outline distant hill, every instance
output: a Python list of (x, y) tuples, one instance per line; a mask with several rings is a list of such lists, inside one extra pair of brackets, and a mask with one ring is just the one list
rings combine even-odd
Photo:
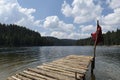
[(76, 45), (77, 40), (67, 39), (60, 39), (53, 37), (52, 37), (47, 36), (43, 38), (46, 38), (47, 41), (51, 42), (53, 46), (72, 46)]
[(61, 45), (63, 42), (63, 46), (64, 45), (72, 46), (71, 45), (73, 46), (76, 45), (77, 40), (67, 39), (61, 39)]

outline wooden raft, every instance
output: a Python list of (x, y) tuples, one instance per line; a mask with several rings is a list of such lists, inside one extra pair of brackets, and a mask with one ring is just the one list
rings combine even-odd
[(55, 61), (48, 63), (45, 64), (45, 63), (42, 65), (36, 67), (38, 68), (28, 68), (27, 70), (23, 70), (25, 71), (19, 73), (7, 78), (7, 80), (84, 80), (86, 73), (88, 69), (88, 67), (91, 63), (93, 59), (93, 57), (89, 56), (81, 56), (75, 55), (71, 55), (64, 58), (60, 59), (59, 59)]

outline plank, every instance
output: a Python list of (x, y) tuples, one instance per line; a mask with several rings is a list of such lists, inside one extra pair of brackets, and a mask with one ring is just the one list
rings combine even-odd
[(25, 73), (38, 77), (42, 79), (40, 80), (55, 80), (55, 79), (41, 75), (37, 73), (30, 71), (24, 71)]
[(73, 63), (71, 62), (80, 63), (92, 62), (90, 61), (92, 60), (88, 59), (82, 58), (84, 59), (62, 59), (54, 61), (52, 62), (68, 62)]
[[(85, 73), (87, 69), (85, 69), (75, 68), (63, 65), (55, 64), (51, 64), (53, 63), (49, 64), (45, 64), (42, 66), (46, 65), (44, 66), (54, 67), (52, 68), (62, 69), (68, 71), (76, 73), (75, 72), (82, 74), (84, 74)], [(38, 67), (40, 67), (39, 65)]]
[(54, 73), (50, 71), (48, 71), (41, 69), (28, 69), (31, 71), (35, 72), (39, 74), (44, 75), (48, 77), (50, 77), (57, 80), (74, 80), (76, 78), (71, 78), (60, 74)]
[[(37, 68), (39, 69), (42, 70), (40, 69), (44, 70), (54, 73), (59, 74), (70, 77), (75, 78), (75, 73), (63, 70), (62, 70), (55, 68), (46, 66), (42, 67), (44, 66), (41, 66)], [(81, 75), (82, 77), (82, 74)]]
[(53, 63), (56, 64), (63, 65), (75, 68), (76, 68), (80, 69), (78, 68), (83, 69), (87, 69), (87, 65), (81, 65), (77, 64), (75, 65), (71, 63), (58, 62)]
[(88, 59), (92, 59), (93, 57), (92, 56), (88, 56), (80, 55), (81, 56), (77, 55), (71, 55), (64, 58), (68, 59), (66, 58), (73, 59), (79, 59), (77, 58), (82, 59), (80, 58)]
[(16, 80), (13, 78), (11, 77), (13, 76), (9, 77), (8, 76), (7, 80)]
[[(49, 67), (45, 68), (42, 68), (45, 70), (51, 73), (55, 73), (59, 75), (65, 76), (71, 78), (73, 78), (73, 80), (75, 79), (75, 73), (66, 71), (65, 70), (61, 70), (52, 68), (47, 68)], [(77, 78), (80, 79), (83, 77), (83, 74), (79, 74), (78, 72)], [(40, 67), (37, 69), (42, 69)]]
[(22, 72), (18, 74), (20, 75), (33, 80), (40, 80), (42, 79), (37, 77), (24, 73), (25, 72)]
[(22, 80), (16, 77), (16, 76), (12, 76), (13, 79), (16, 80)]
[(52, 62), (55, 63), (70, 63), (71, 65), (71, 63), (75, 65), (82, 65), (86, 66), (91, 62), (89, 61), (84, 61), (72, 60), (59, 60), (61, 61)]
[(23, 80), (32, 80), (32, 79), (22, 76), (18, 74), (15, 75), (15, 76), (20, 79)]
[(28, 71), (24, 71), (22, 72), (28, 75), (33, 76), (38, 79), (41, 80), (46, 80), (37, 75)]

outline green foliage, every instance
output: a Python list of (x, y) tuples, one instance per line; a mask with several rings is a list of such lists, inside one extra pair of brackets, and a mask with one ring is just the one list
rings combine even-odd
[[(66, 46), (81, 45), (93, 45), (94, 43), (94, 42), (91, 38), (91, 37), (89, 38), (77, 40), (65, 39), (59, 39), (52, 37), (41, 37), (40, 33), (30, 30), (22, 26), (20, 26), (12, 24), (9, 25), (3, 24), (0, 23), (0, 47), (7, 46), (54, 46), (52, 45), (57, 46)], [(118, 28), (115, 33), (114, 31), (111, 32), (109, 31), (105, 34), (103, 34), (103, 43), (101, 44), (108, 45), (120, 45), (120, 39), (119, 34), (120, 36), (120, 31)]]
[(120, 30), (118, 28), (115, 33), (113, 30), (112, 32), (108, 31), (107, 33), (103, 35), (104, 41), (104, 45), (120, 45), (120, 35), (119, 37), (120, 33)]
[(21, 26), (11, 24), (9, 25), (4, 24), (0, 24), (0, 46), (35, 46), (42, 45), (41, 36), (38, 32), (33, 31)]
[[(103, 42), (98, 44), (101, 45), (120, 45), (120, 35), (119, 37), (120, 33), (120, 30), (118, 28), (115, 33), (114, 31), (111, 32), (109, 31), (105, 34), (103, 34)], [(82, 39), (81, 39), (77, 41), (77, 45), (94, 45), (94, 42), (91, 37), (90, 38)]]
[(8, 25), (4, 24), (0, 24), (0, 47), (7, 46), (63, 46), (61, 45), (65, 46), (72, 45), (76, 45), (76, 40), (67, 40), (63, 39), (62, 41), (62, 39), (58, 39), (53, 37), (41, 37), (41, 35), (37, 32), (30, 30), (22, 26), (20, 26), (12, 24)]
[(83, 39), (77, 40), (77, 43), (75, 44), (83, 46), (86, 45), (93, 45), (94, 43), (91, 38), (85, 38), (87, 39)]

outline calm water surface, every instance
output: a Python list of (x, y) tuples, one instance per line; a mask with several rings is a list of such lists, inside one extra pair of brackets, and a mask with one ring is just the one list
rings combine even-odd
[[(69, 46), (65, 47), (61, 46), (54, 46), (52, 47), (26, 47), (8, 48), (0, 48), (0, 80), (6, 80), (6, 77), (13, 75), (18, 72), (22, 71), (27, 68), (32, 67), (36, 67), (36, 66), (46, 62), (50, 62), (57, 59), (73, 54), (78, 55), (92, 55), (93, 51), (93, 46)], [(120, 80), (120, 47), (114, 46), (97, 46), (96, 63), (96, 67), (94, 72), (95, 78), (94, 80)]]

